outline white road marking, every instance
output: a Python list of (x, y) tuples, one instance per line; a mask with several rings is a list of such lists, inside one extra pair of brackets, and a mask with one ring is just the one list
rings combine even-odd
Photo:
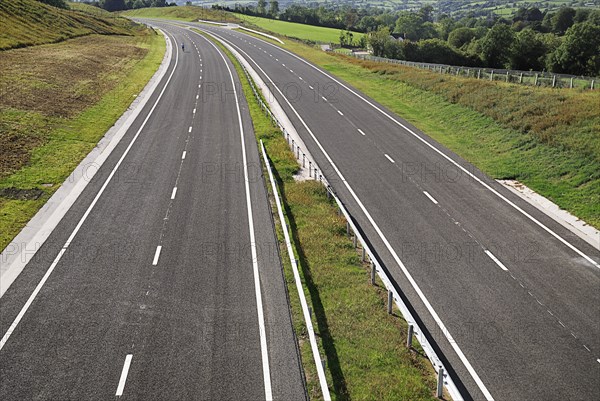
[(338, 114), (341, 116), (345, 115), (339, 110), (337, 110)]
[(115, 395), (118, 397), (122, 396), (127, 378), (132, 359), (133, 354), (128, 354), (125, 359), (125, 361), (122, 370), (119, 382)]
[(196, 108), (193, 109), (193, 114), (197, 113), (196, 112)]
[(565, 326), (559, 319), (558, 322), (564, 329), (565, 327)]
[[(404, 129), (425, 145), (457, 167), (495, 195), (508, 204), (573, 251), (585, 259), (595, 267), (600, 268), (600, 264), (549, 228), (517, 205), (501, 194), (464, 167), (423, 138), (408, 127), (380, 108), (353, 90), (331, 75), (321, 70), (302, 58), (287, 50), (271, 44), (271, 45), (302, 62), (319, 73), (327, 77), (341, 86), (392, 121), (394, 123)], [(493, 399), (490, 393), (480, 380), (478, 376), (476, 381), (479, 387), (488, 399)]]
[(589, 352), (591, 352), (591, 350), (585, 345), (582, 346)]
[(177, 187), (174, 187), (172, 191), (171, 198), (171, 200), (175, 199), (175, 198), (177, 191)]
[[(273, 81), (257, 63), (244, 51), (238, 47), (238, 50), (260, 70), (282, 97), (308, 132), (337, 174), (367, 218), (406, 277), (427, 309), (455, 352), (464, 365), (486, 399), (490, 401), (495, 400), (491, 394), (444, 324), (441, 319), (416, 282), (400, 258), (366, 208), (334, 162), (309, 127), (279, 88), (275, 85)], [(298, 59), (327, 76), (331, 77), (287, 50), (280, 49)]]
[(250, 243), (254, 280), (255, 294), (257, 305), (257, 310), (262, 360), (263, 375), (266, 400), (273, 400), (270, 372), (265, 323), (263, 306), (258, 265), (258, 258), (255, 235), (255, 229), (253, 221), (252, 204), (250, 193), (248, 165), (247, 160), (243, 123), (237, 91), (233, 74), (224, 56), (214, 43), (205, 38), (217, 51), (223, 60), (229, 73), (230, 79), (233, 85), (234, 97), (235, 97), (242, 149), (242, 164), (244, 167), (244, 179), (249, 231), (250, 233)]
[(366, 134), (360, 129), (358, 129), (358, 131), (361, 135), (366, 136)]
[(162, 250), (162, 246), (158, 245), (160, 246), (157, 246), (153, 260), (152, 265), (155, 266), (158, 264), (159, 258)]
[(385, 156), (391, 163), (395, 163), (395, 161), (387, 154), (385, 154)]
[(277, 61), (279, 61), (279, 59), (277, 58), (274, 59)]
[(485, 252), (502, 270), (507, 271), (508, 271), (508, 268), (498, 259), (488, 250), (485, 250)]
[(438, 203), (438, 201), (431, 195), (426, 191), (423, 191), (423, 192), (433, 203), (437, 205)]
[(192, 131), (192, 126), (190, 126), (188, 132), (191, 133)]
[(326, 103), (327, 101), (327, 97), (326, 99), (323, 95), (322, 98)]
[(182, 155), (182, 159), (183, 161), (186, 157), (187, 152), (185, 151), (183, 151)]
[(285, 67), (285, 64), (283, 62), (282, 65), (283, 66)]
[(298, 76), (299, 80), (303, 80), (303, 79), (300, 75), (299, 78)]
[(600, 358), (599, 359), (598, 357), (597, 362), (600, 363)]
[(314, 90), (314, 88), (313, 87), (309, 85), (309, 89)]
[[(178, 64), (178, 51), (175, 51), (175, 65), (157, 99), (129, 144), (86, 211), (54, 260), (26, 302), (17, 316), (0, 341), (0, 351), (2, 349), (43, 287), (48, 279), (68, 248), (102, 195), (131, 149), (147, 123), (167, 88)], [(172, 49), (177, 49), (177, 44), (174, 38), (172, 39), (175, 44)]]
[(294, 72), (292, 69), (288, 70), (292, 73)]

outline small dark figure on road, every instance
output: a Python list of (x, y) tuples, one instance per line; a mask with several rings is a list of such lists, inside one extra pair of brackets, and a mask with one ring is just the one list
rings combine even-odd
[(182, 50), (183, 51), (185, 52), (185, 47), (184, 43), (181, 44)]

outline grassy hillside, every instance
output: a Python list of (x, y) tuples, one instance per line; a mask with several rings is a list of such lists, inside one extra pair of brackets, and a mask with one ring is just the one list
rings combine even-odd
[(128, 10), (121, 13), (122, 15), (130, 17), (151, 18), (157, 18), (188, 21), (195, 21), (199, 19), (223, 22), (241, 22), (232, 14), (224, 11), (214, 10), (193, 6), (179, 6), (177, 7), (169, 7), (145, 8), (133, 10)]
[[(107, 35), (90, 34), (97, 31), (86, 31), (85, 36), (50, 44), (0, 51), (0, 160), (0, 250), (4, 248), (55, 191), (79, 163), (96, 145), (98, 141), (128, 107), (156, 70), (164, 54), (165, 43), (162, 35), (142, 27), (128, 28), (131, 23), (121, 18), (105, 19)], [(56, 31), (64, 30), (66, 20), (57, 17), (54, 22), (43, 15), (48, 7), (36, 1), (16, 0), (11, 5), (21, 5), (14, 14), (7, 13), (6, 2), (0, 0), (10, 31), (18, 35), (19, 19), (30, 11), (28, 19), (35, 43), (45, 43), (57, 41)], [(63, 17), (69, 13), (75, 13), (95, 21), (96, 17), (82, 11), (62, 11), (53, 9), (54, 14)], [(4, 41), (24, 45), (21, 37), (11, 37), (2, 29)], [(31, 14), (44, 16), (32, 19)], [(116, 25), (110, 25), (110, 21), (118, 21)], [(120, 31), (127, 35), (113, 35)], [(73, 28), (72, 19), (68, 27)]]
[[(338, 44), (340, 41), (340, 29), (321, 27), (285, 21), (276, 20), (239, 14), (233, 14), (246, 24), (252, 25), (264, 30), (277, 34), (289, 37), (316, 42), (329, 43), (334, 43)], [(353, 40), (357, 40), (365, 34), (354, 32)]]
[[(95, 12), (91, 13), (81, 4), (70, 10), (64, 10), (41, 3), (35, 0), (2, 0), (0, 4), (0, 20), (2, 24), (0, 31), (0, 50), (57, 42), (67, 39), (92, 34), (104, 34), (133, 35), (136, 28), (131, 22), (123, 18), (117, 18), (105, 12)], [(88, 6), (87, 9), (96, 9)]]

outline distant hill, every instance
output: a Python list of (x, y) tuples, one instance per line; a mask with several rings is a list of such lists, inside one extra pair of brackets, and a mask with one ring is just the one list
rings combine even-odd
[(125, 35), (133, 35), (136, 29), (135, 24), (124, 18), (120, 18), (95, 7), (79, 4), (72, 4), (69, 10), (62, 9), (47, 5), (35, 0), (1, 0), (0, 5), (0, 20), (2, 24), (0, 31), (0, 50), (57, 42), (75, 37), (92, 34)]

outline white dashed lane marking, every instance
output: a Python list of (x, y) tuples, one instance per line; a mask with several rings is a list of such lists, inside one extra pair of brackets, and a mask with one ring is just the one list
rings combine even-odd
[(423, 191), (423, 192), (433, 203), (437, 205), (438, 203), (438, 201), (431, 195), (426, 191)]
[(387, 154), (385, 154), (385, 156), (391, 163), (395, 163), (395, 161)]

